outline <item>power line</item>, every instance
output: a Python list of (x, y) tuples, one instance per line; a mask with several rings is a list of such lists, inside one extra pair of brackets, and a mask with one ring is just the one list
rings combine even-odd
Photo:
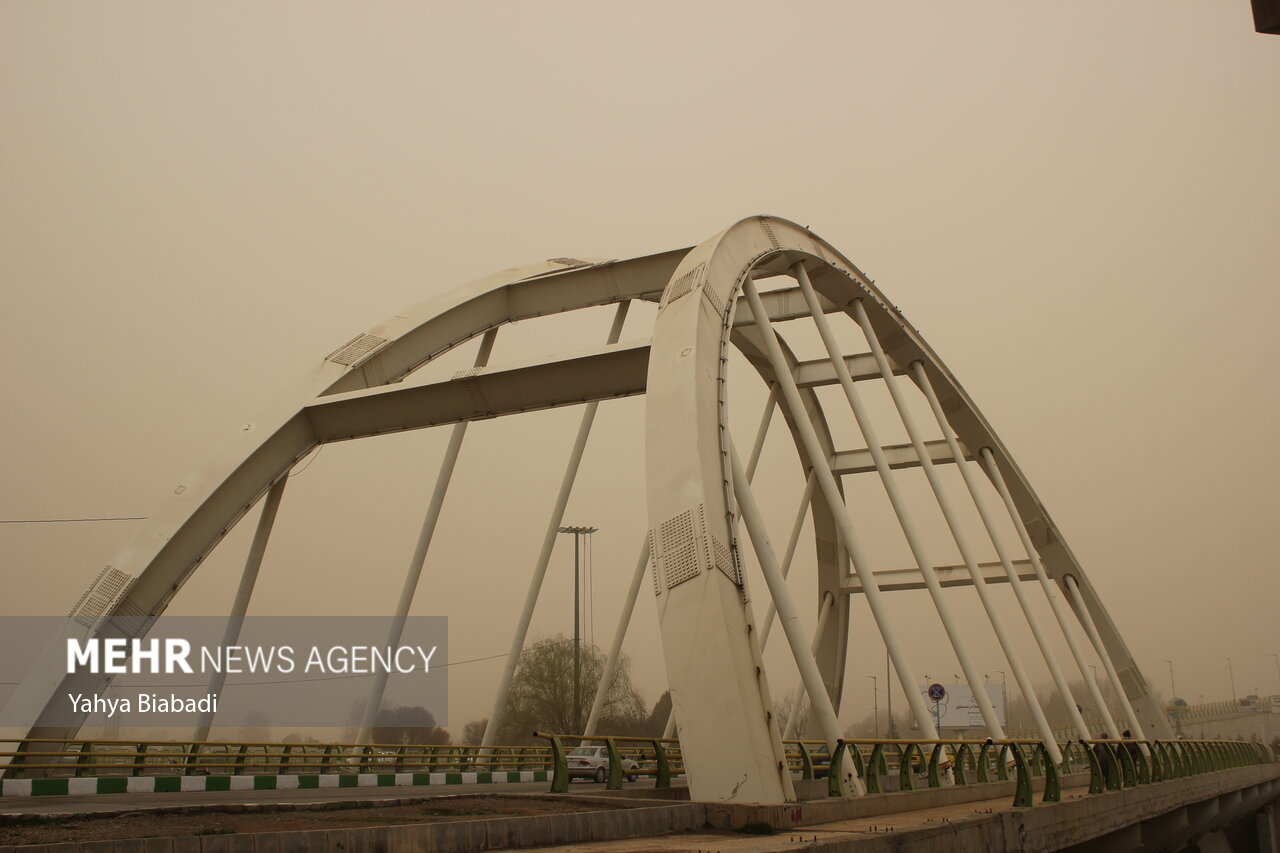
[(147, 520), (149, 517), (95, 517), (93, 518), (66, 518), (44, 519), (16, 519), (0, 520), (0, 524), (31, 524), (64, 523), (105, 522)]

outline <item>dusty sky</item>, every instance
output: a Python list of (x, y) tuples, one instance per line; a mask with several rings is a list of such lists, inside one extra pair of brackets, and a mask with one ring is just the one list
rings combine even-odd
[[(1181, 696), (1227, 699), (1229, 655), (1239, 693), (1280, 693), (1273, 542), (1277, 449), (1275, 235), (1280, 217), (1280, 38), (1254, 34), (1248, 2), (869, 3), (645, 3), (13, 2), (0, 5), (0, 309), (5, 372), (0, 519), (145, 516), (228, 435), (339, 344), (401, 309), (502, 267), (554, 256), (626, 257), (697, 243), (743, 216), (770, 212), (812, 227), (870, 273), (934, 346), (1002, 436), (1089, 572), (1150, 680), (1167, 694), (1171, 659)], [(252, 612), (382, 613), (391, 609), (445, 443), (440, 430), (326, 448), (290, 485)], [(504, 653), (578, 415), (571, 409), (475, 426), (414, 611), (449, 615), (454, 661)], [(645, 526), (640, 462), (642, 399), (605, 404), (566, 522), (597, 525), (595, 618), (605, 644)], [(0, 525), (0, 613), (64, 613), (139, 524)], [(174, 601), (186, 613), (224, 612), (233, 592), (251, 525), (242, 525)], [(593, 312), (500, 336), (493, 362), (604, 340), (607, 314)], [(904, 593), (894, 606), (911, 624), (916, 671), (945, 680), (958, 671), (924, 597)], [(871, 710), (867, 676), (883, 673), (883, 649), (857, 601), (845, 723)], [(454, 667), (449, 721), (456, 727), (487, 712), (498, 659)], [(787, 446), (773, 443), (763, 468), (776, 537), (785, 535), (800, 486)], [(648, 702), (664, 687), (653, 607), (643, 595), (628, 650)], [(570, 631), (571, 548), (557, 550), (534, 634)], [(968, 593), (961, 603), (984, 671), (1005, 669)], [(762, 396), (744, 385), (736, 418), (739, 444), (749, 443)], [(768, 654), (776, 693), (795, 683), (778, 641)], [(624, 336), (647, 336), (653, 309), (636, 308)], [(812, 587), (811, 554), (803, 552), (794, 581), (799, 596)], [(466, 347), (436, 369), (444, 376), (473, 357)]]

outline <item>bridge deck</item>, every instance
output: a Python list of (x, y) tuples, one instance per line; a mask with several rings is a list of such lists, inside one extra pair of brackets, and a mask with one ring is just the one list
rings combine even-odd
[[(566, 853), (698, 853), (705, 851), (720, 853), (763, 853), (767, 851), (818, 850), (829, 845), (844, 849), (862, 840), (872, 849), (892, 837), (900, 843), (903, 835), (954, 835), (968, 829), (983, 831), (983, 826), (998, 822), (999, 813), (1013, 811), (1009, 796), (1003, 795), (993, 799), (899, 811), (872, 816), (808, 825), (763, 836), (731, 831), (710, 831), (534, 848), (530, 850)], [(1064, 789), (1063, 800), (1081, 799), (1087, 795), (1087, 786)]]

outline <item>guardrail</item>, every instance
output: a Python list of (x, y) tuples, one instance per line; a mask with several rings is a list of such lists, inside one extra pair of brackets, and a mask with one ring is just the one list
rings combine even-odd
[[(567, 792), (570, 778), (567, 744), (604, 744), (608, 755), (607, 788), (620, 790), (624, 776), (651, 776), (659, 788), (671, 787), (672, 779), (684, 773), (683, 758), (677, 739), (569, 735), (534, 732), (549, 745), (479, 747), (388, 744), (233, 742), (196, 743), (168, 741), (27, 739), (0, 742), (16, 748), (0, 752), (5, 777), (162, 776), (478, 772), (509, 770), (552, 770), (552, 792)], [(896, 776), (899, 790), (1015, 779), (1015, 807), (1033, 806), (1033, 780), (1044, 777), (1042, 802), (1059, 802), (1062, 775), (1088, 769), (1090, 795), (1278, 759), (1264, 743), (1224, 740), (1077, 740), (1060, 743), (1063, 762), (1055, 766), (1043, 742), (1031, 739), (941, 740), (841, 739), (832, 756), (823, 740), (784, 740), (788, 768), (803, 779), (827, 779), (828, 796), (844, 796), (842, 774), (829, 772), (832, 765), (841, 766), (847, 754), (869, 794), (889, 791), (889, 779)]]
[[(1030, 739), (940, 740), (840, 739), (832, 757), (823, 741), (801, 740), (783, 741), (789, 769), (807, 779), (827, 777), (829, 797), (842, 797), (845, 792), (841, 773), (829, 773), (831, 765), (840, 766), (847, 754), (870, 794), (887, 792), (890, 775), (896, 772), (899, 791), (914, 790), (920, 777), (927, 787), (936, 788), (946, 783), (959, 785), (1009, 780), (1011, 771), (1015, 782), (1014, 807), (1034, 806), (1034, 779), (1044, 777), (1042, 803), (1061, 802), (1061, 776), (1086, 769), (1090, 772), (1090, 795), (1210, 772), (1277, 761), (1267, 746), (1256, 742), (1217, 740), (1091, 740), (1067, 741), (1059, 745), (1063, 761), (1055, 765), (1043, 741)], [(661, 738), (591, 737), (535, 732), (533, 736), (549, 740), (554, 769), (551, 792), (567, 793), (570, 777), (565, 742), (604, 743), (609, 755), (607, 788), (620, 789), (624, 775), (653, 775), (658, 788), (670, 787), (673, 752), (678, 756), (678, 740)], [(639, 743), (650, 747), (649, 764), (642, 763), (639, 770), (623, 770), (623, 760), (635, 757)]]
[(3, 778), (110, 776), (197, 775), (274, 775), (299, 773), (334, 774), (424, 772), (458, 772), (512, 770), (551, 770), (551, 751), (545, 746), (446, 746), (385, 744), (242, 742), (210, 742), (198, 743), (169, 741), (25, 739), (0, 742), (16, 748), (0, 752)]

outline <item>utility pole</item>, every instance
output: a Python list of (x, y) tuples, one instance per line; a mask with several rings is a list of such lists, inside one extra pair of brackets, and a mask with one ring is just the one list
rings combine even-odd
[(580, 613), (580, 554), (580, 537), (584, 537), (596, 532), (598, 528), (581, 526), (567, 527), (558, 527), (559, 533), (570, 533), (574, 535), (575, 558), (574, 563), (574, 665), (573, 710), (574, 733), (578, 734), (582, 732), (581, 709), (581, 663), (580, 654), (581, 636)]
[(889, 651), (886, 648), (886, 685), (888, 724), (888, 739), (895, 739), (896, 735), (894, 721), (892, 711), (892, 674)]
[(873, 681), (873, 708), (874, 734), (875, 739), (879, 739), (878, 714), (877, 677), (873, 675), (867, 677)]
[(1223, 658), (1227, 661), (1230, 679), (1231, 689), (1231, 700), (1234, 704), (1238, 700), (1238, 696), (1235, 685), (1232, 661), (1230, 657)]
[(1280, 679), (1280, 654), (1274, 654), (1274, 653), (1270, 655), (1275, 659), (1277, 670), (1278, 679)]
[(1173, 662), (1168, 659), (1164, 660), (1168, 664), (1171, 683), (1171, 701), (1177, 697), (1177, 693), (1174, 678), (1174, 673)]
[(1012, 725), (1009, 719), (1007, 687), (1007, 677), (1005, 671), (996, 671), (1001, 675), (1002, 697), (1002, 703), (1005, 719), (1004, 724), (1007, 728)]

